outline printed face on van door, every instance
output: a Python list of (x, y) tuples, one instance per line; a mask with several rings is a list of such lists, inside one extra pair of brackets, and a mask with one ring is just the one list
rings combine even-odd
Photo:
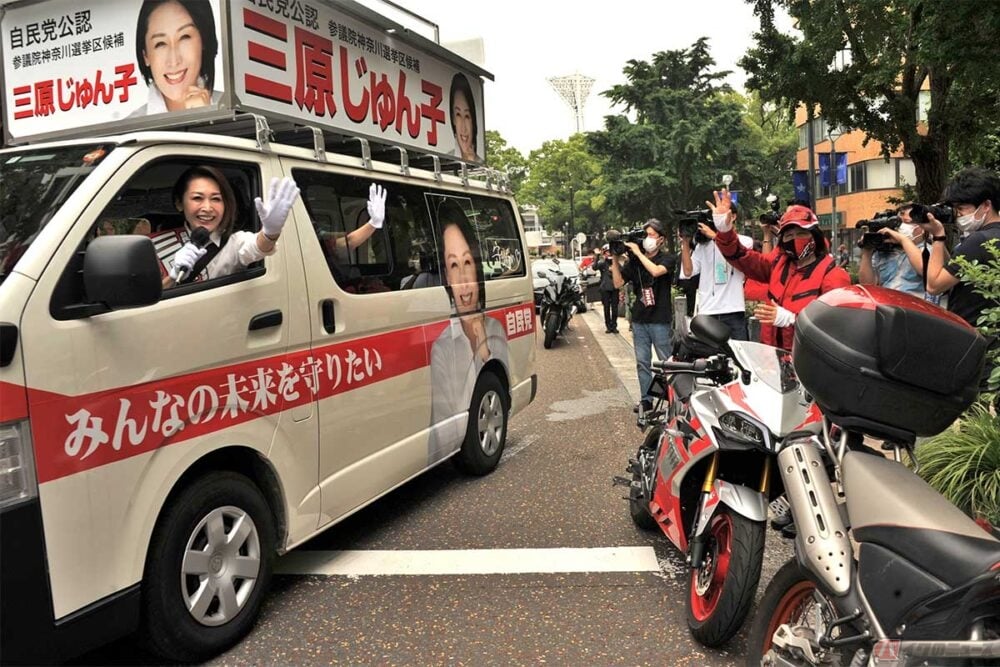
[(192, 87), (199, 88), (198, 81), (202, 65), (202, 37), (191, 16), (178, 2), (168, 2), (159, 6), (150, 14), (145, 39), (144, 58), (151, 71), (153, 82), (163, 96), (169, 110), (185, 109), (185, 98)]
[(444, 254), (447, 284), (450, 286), (458, 314), (465, 314), (474, 312), (478, 309), (479, 299), (479, 288), (476, 269), (476, 260), (469, 245), (457, 224), (451, 224), (446, 227), (443, 234)]
[(193, 228), (198, 226), (203, 227), (210, 232), (214, 232), (222, 221), (225, 210), (222, 194), (219, 185), (214, 179), (199, 177), (190, 181), (184, 194), (182, 201), (178, 203), (178, 208), (183, 214), (186, 222)]

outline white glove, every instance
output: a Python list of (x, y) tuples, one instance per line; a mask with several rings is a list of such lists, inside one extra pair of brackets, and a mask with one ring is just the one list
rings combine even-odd
[(727, 232), (733, 229), (733, 226), (730, 219), (730, 214), (729, 212), (721, 214), (713, 213), (713, 222), (717, 231), (720, 232)]
[(387, 196), (386, 190), (373, 182), (370, 187), (370, 192), (367, 204), (367, 210), (370, 217), (369, 223), (376, 229), (381, 229), (384, 223), (385, 217), (385, 204)]
[(777, 305), (774, 322), (774, 326), (780, 328), (793, 326), (795, 321), (795, 314), (780, 306)]
[(258, 215), (261, 221), (262, 230), (265, 235), (273, 239), (280, 235), (291, 207), (299, 194), (299, 190), (291, 176), (280, 179), (273, 177), (270, 183), (268, 198), (266, 205), (259, 197), (255, 198), (255, 204)]
[(200, 258), (206, 254), (208, 248), (200, 248), (191, 242), (188, 242), (175, 253), (172, 266), (169, 273), (170, 278), (175, 282), (188, 275)]

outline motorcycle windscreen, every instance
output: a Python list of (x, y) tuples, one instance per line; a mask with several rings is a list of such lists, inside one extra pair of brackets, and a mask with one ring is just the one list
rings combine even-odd
[(780, 437), (800, 427), (807, 419), (811, 401), (807, 401), (805, 392), (794, 371), (791, 354), (786, 350), (759, 343), (743, 341), (730, 341), (730, 346), (737, 361), (752, 374), (750, 385), (744, 385), (743, 390), (747, 404), (775, 435)]

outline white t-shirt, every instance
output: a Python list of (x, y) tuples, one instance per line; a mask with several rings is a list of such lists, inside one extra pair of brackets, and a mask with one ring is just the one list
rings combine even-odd
[[(680, 279), (688, 279), (700, 274), (697, 313), (715, 315), (745, 311), (744, 289), (744, 274), (727, 262), (714, 242), (698, 243), (691, 253), (692, 275), (685, 275), (682, 264), (680, 268)], [(753, 243), (751, 238), (743, 235), (737, 235), (742, 246), (750, 249)]]

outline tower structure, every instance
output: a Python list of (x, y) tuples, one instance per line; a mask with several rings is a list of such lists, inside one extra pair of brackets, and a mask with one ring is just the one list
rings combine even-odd
[(584, 104), (596, 79), (577, 73), (571, 75), (552, 77), (547, 79), (550, 84), (560, 96), (570, 107), (574, 113), (577, 133), (582, 132), (584, 123), (583, 114)]

